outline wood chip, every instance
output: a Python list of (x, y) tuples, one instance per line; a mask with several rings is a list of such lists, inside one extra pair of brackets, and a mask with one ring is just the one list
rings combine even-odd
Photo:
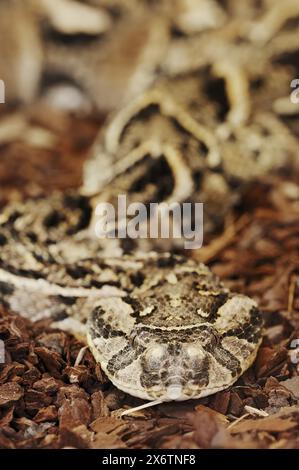
[(242, 433), (254, 431), (256, 432), (261, 431), (272, 433), (277, 433), (285, 431), (288, 431), (297, 427), (299, 424), (291, 419), (285, 419), (270, 417), (266, 418), (257, 420), (249, 420), (243, 421), (237, 424), (233, 427), (231, 431), (233, 434), (238, 433)]
[(17, 401), (23, 396), (23, 390), (21, 386), (16, 383), (12, 382), (8, 382), (0, 386), (0, 406), (7, 405)]

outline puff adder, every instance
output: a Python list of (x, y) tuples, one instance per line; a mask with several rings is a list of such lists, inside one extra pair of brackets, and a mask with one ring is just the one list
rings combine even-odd
[[(73, 331), (87, 337), (90, 349), (111, 381), (119, 388), (132, 395), (149, 400), (158, 399), (162, 401), (181, 400), (209, 395), (230, 386), (253, 362), (261, 340), (261, 316), (254, 301), (246, 296), (232, 293), (222, 285), (207, 267), (181, 256), (153, 252), (118, 256), (98, 256), (99, 246), (77, 238), (71, 231), (83, 224), (82, 214), (86, 215), (87, 207), (75, 196), (67, 201), (53, 196), (51, 203), (43, 200), (33, 205), (30, 212), (30, 201), (3, 214), (0, 232), (1, 255), (0, 260), (0, 296), (2, 303), (14, 311), (33, 320), (49, 318), (53, 326)], [(72, 211), (63, 210), (68, 216), (56, 221), (53, 207), (58, 207), (62, 201), (72, 207)], [(61, 236), (65, 241), (58, 243), (56, 236)]]

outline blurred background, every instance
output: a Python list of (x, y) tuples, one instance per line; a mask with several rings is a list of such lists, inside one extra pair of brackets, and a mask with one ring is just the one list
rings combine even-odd
[(240, 128), (250, 122), (255, 111), (270, 113), (285, 126), (284, 131), (269, 124), (275, 134), (291, 131), (288, 152), (294, 154), (299, 130), (298, 120), (299, 105), (290, 102), (290, 82), (299, 75), (299, 37), (298, 33), (299, 7), (297, 0), (261, 0), (256, 2), (246, 0), (86, 0), (0, 0), (0, 78), (5, 86), (5, 104), (0, 104), (0, 203), (26, 196), (47, 193), (56, 188), (79, 187), (82, 182), (83, 165), (107, 113), (120, 107), (161, 77), (172, 77), (196, 71), (205, 78), (206, 100), (213, 105), (219, 118), (219, 124), (226, 122)]

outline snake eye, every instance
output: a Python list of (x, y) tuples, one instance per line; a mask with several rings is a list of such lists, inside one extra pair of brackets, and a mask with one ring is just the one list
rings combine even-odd
[(131, 332), (130, 339), (132, 343), (133, 347), (146, 347), (150, 340), (151, 336), (147, 331), (143, 331), (142, 329), (136, 329)]
[(133, 331), (130, 335), (130, 340), (132, 344), (133, 347), (137, 345), (138, 341), (137, 340), (137, 335), (136, 331)]

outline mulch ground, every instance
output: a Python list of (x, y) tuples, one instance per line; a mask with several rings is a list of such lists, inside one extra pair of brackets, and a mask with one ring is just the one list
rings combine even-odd
[[(186, 402), (165, 404), (120, 417), (123, 410), (144, 403), (116, 389), (105, 376), (87, 349), (79, 365), (75, 362), (83, 344), (67, 333), (52, 329), (44, 322), (33, 324), (1, 307), (0, 312), (0, 338), (5, 342), (6, 360), (0, 367), (0, 448), (193, 448), (299, 448), (299, 442), (299, 211), (299, 191), (298, 178), (278, 175), (252, 186), (238, 210), (227, 222), (225, 230), (192, 256), (207, 262), (229, 287), (252, 296), (258, 301), (265, 319), (265, 331), (264, 340), (254, 364), (233, 387), (207, 398)], [(60, 114), (53, 115), (39, 107), (24, 115), (29, 132), (11, 136), (0, 127), (0, 203), (26, 196), (48, 193), (54, 189), (77, 187), (81, 182), (82, 165), (101, 122), (99, 118), (70, 117)]]

